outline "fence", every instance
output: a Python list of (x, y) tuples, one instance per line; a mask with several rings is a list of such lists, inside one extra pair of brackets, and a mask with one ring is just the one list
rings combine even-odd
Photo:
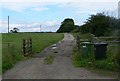
[(120, 37), (119, 36), (113, 37), (114, 36), (110, 37), (94, 37), (94, 39), (99, 39), (99, 41), (103, 41), (109, 43), (120, 43)]
[(92, 41), (88, 39), (84, 39), (84, 40), (79, 37), (81, 36), (77, 35), (76, 38), (76, 45), (79, 52), (80, 50), (80, 49), (82, 42), (90, 42)]
[(26, 56), (27, 56), (32, 53), (32, 38), (28, 38), (30, 39), (23, 39), (23, 55)]
[(120, 36), (116, 36), (106, 37), (96, 37), (92, 34), (91, 33), (90, 39), (83, 39), (85, 40), (81, 39), (80, 38), (77, 34), (76, 41), (78, 49), (80, 48), (80, 43), (85, 42), (89, 42), (94, 43), (98, 42), (96, 43), (101, 42), (103, 42), (111, 44), (120, 44)]
[(10, 43), (8, 43), (7, 45), (8, 49), (7, 47), (8, 51), (7, 49), (8, 54), (7, 54), (9, 61), (13, 66), (14, 62), (14, 59), (15, 61), (14, 56), (14, 45)]
[(117, 37), (110, 36), (112, 37), (96, 37), (92, 34), (87, 38), (89, 39), (81, 39), (79, 35), (76, 36), (76, 45), (79, 52), (81, 48), (83, 50), (84, 50), (83, 47), (87, 47), (87, 49), (90, 49), (88, 47), (92, 46), (91, 47), (91, 50), (94, 51), (94, 44), (96, 43), (100, 43), (101, 45), (101, 42), (108, 43), (109, 45), (109, 49), (111, 46), (115, 46), (115, 48), (118, 47), (119, 43), (120, 45), (120, 37), (115, 36)]

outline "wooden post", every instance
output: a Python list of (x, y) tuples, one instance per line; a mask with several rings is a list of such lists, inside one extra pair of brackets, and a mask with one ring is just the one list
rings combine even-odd
[(25, 53), (26, 51), (25, 56), (29, 55), (28, 54), (28, 53), (29, 49), (28, 51), (29, 45), (28, 47), (29, 43), (29, 42), (26, 38), (25, 43)]
[(23, 53), (25, 57), (26, 52), (25, 41), (25, 39), (23, 39)]
[(13, 62), (15, 60), (14, 55), (14, 45), (12, 45), (11, 48), (12, 49), (11, 51)]
[(8, 36), (9, 34), (9, 15), (8, 17)]
[(23, 49), (22, 47), (23, 51), (24, 56), (29, 56), (27, 55), (32, 53), (32, 38), (30, 36), (30, 39), (23, 39)]
[(77, 42), (76, 40), (78, 51), (80, 50), (80, 39), (78, 35), (77, 36)]
[(11, 53), (12, 50), (10, 46), (10, 43), (8, 43), (8, 59), (9, 59), (11, 64), (13, 65), (13, 63), (12, 52)]
[(94, 37), (93, 33), (92, 35), (91, 33), (90, 39), (93, 44), (95, 42)]
[(30, 53), (32, 53), (32, 38), (30, 36)]
[(41, 24), (40, 26), (40, 33), (41, 31)]

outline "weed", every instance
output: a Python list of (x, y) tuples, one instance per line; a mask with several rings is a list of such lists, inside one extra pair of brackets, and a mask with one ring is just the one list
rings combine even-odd
[(44, 60), (44, 63), (47, 64), (52, 64), (54, 60), (55, 56), (52, 54), (48, 55), (47, 55)]

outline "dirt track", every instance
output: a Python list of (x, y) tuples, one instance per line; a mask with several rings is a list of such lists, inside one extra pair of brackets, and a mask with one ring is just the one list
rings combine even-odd
[[(60, 42), (55, 45), (55, 44), (48, 47), (39, 54), (33, 57), (32, 59), (25, 61), (20, 62), (17, 64), (11, 69), (6, 72), (3, 76), (4, 79), (35, 79), (106, 79), (115, 78), (115, 76), (113, 77), (109, 76), (105, 76), (101, 74), (93, 72), (83, 68), (77, 68), (73, 66), (71, 60), (72, 48), (75, 43), (74, 41), (74, 37), (72, 35), (68, 34), (64, 34), (64, 39)], [(49, 54), (53, 54), (55, 55), (55, 59), (53, 63), (54, 64), (49, 65), (44, 63), (44, 59), (46, 55), (48, 55)]]

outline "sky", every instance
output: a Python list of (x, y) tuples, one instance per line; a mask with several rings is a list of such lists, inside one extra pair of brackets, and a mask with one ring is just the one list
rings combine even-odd
[(0, 3), (0, 32), (2, 32), (6, 33), (8, 30), (7, 31), (8, 21), (8, 17), (9, 15), (10, 30), (16, 27), (20, 29), (20, 32), (38, 32), (43, 31), (41, 32), (50, 31), (54, 32), (59, 29), (61, 22), (66, 18), (70, 18), (74, 19), (74, 21), (76, 25), (80, 25), (84, 24), (84, 23), (90, 16), (90, 15), (102, 12), (109, 12), (111, 16), (112, 15), (118, 17), (118, 4), (119, 0), (99, 0), (101, 1), (93, 0), (58, 0), (60, 1), (56, 0), (1, 0)]
[(118, 18), (120, 18), (120, 2), (119, 0), (118, 7)]

